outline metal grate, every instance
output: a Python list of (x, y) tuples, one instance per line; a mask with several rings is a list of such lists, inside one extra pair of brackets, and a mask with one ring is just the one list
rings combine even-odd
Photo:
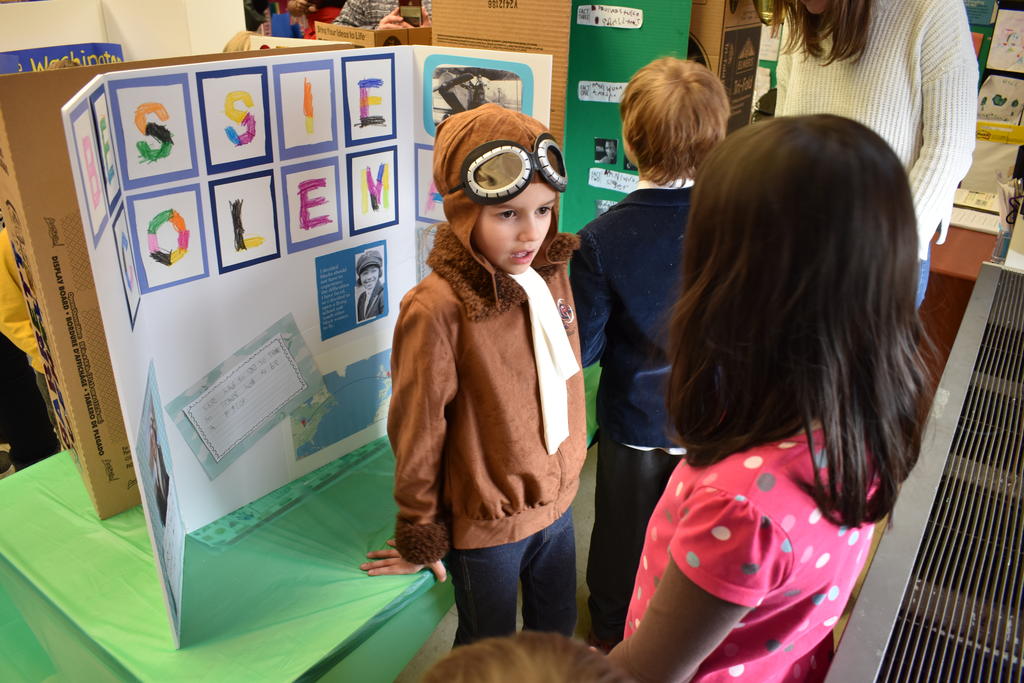
[(959, 420), (914, 568), (876, 680), (889, 682), (928, 681), (974, 681), (1018, 683), (1024, 679), (1022, 615), (1024, 611), (1024, 383), (1024, 275), (1002, 271)]

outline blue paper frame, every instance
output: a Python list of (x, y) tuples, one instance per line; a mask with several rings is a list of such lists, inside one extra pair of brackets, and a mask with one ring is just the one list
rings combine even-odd
[[(280, 231), (277, 211), (278, 207), (277, 200), (275, 179), (272, 169), (210, 181), (209, 186), (211, 213), (213, 223), (214, 241), (217, 256), (218, 272), (223, 274), (279, 258), (281, 254)], [(215, 189), (220, 186), (233, 184), (260, 177), (269, 177), (271, 198), (273, 209), (272, 213), (276, 250), (274, 254), (270, 254), (240, 263), (226, 266), (223, 264), (220, 237), (220, 227), (218, 218)]]
[[(96, 125), (92, 115), (92, 111), (88, 97), (72, 110), (70, 118), (71, 124), (71, 131), (74, 138), (75, 159), (78, 166), (79, 178), (83, 184), (82, 188), (82, 195), (88, 205), (88, 189), (85, 185), (86, 175), (82, 160), (77, 137), (74, 133), (75, 124), (84, 114), (90, 117), (89, 124), (90, 132), (95, 136)], [(84, 218), (88, 222), (93, 249), (97, 248), (110, 218), (104, 183), (103, 214), (97, 227), (87, 205)], [(99, 161), (101, 168), (103, 161)], [(105, 179), (100, 181), (105, 183)]]
[[(395, 73), (395, 53), (391, 53), (341, 58), (342, 92), (342, 97), (344, 105), (345, 141), (347, 147), (374, 144), (397, 138), (397, 107)], [(390, 83), (391, 91), (391, 134), (359, 139), (354, 139), (351, 135), (352, 126), (351, 113), (348, 98), (348, 79), (345, 66), (350, 63), (360, 61), (389, 61), (391, 77)]]
[[(400, 222), (400, 211), (398, 187), (399, 169), (398, 161), (397, 146), (390, 146), (383, 148), (355, 152), (346, 155), (347, 179), (349, 191), (348, 196), (348, 212), (350, 231), (350, 235), (355, 236), (395, 225)], [(359, 229), (355, 229), (355, 220), (354, 203), (356, 199), (356, 187), (353, 171), (353, 162), (356, 158), (378, 154), (390, 151), (393, 159), (394, 194), (395, 218), (389, 221)]]
[[(118, 190), (108, 202), (108, 213), (115, 214), (115, 208), (123, 195), (123, 183), (120, 176), (121, 170), (118, 166), (117, 151), (118, 146), (115, 139), (114, 130), (114, 118), (111, 114), (109, 95), (107, 101), (107, 113), (110, 120), (110, 130), (111, 144), (114, 148), (114, 171), (118, 178)], [(100, 87), (89, 96), (89, 102), (92, 113), (94, 131), (100, 150), (102, 150), (102, 138), (99, 126), (99, 119), (96, 109), (96, 102), (107, 93), (104, 87)], [(105, 172), (103, 176), (104, 188), (110, 188)], [(103, 166), (103, 156), (101, 151), (98, 156)], [(109, 196), (109, 189), (106, 194)]]
[[(337, 105), (335, 71), (335, 60), (316, 60), (277, 65), (273, 65), (273, 72), (275, 91), (276, 128), (279, 142), (279, 156), (281, 160), (285, 160), (329, 152), (338, 151), (337, 110)], [(292, 147), (286, 146), (283, 123), (284, 119), (281, 89), (281, 75), (288, 73), (302, 73), (319, 70), (328, 70), (330, 81), (330, 91), (332, 95), (329, 99), (331, 110), (330, 119), (332, 134), (331, 140)]]
[[(208, 174), (217, 174), (269, 163), (273, 161), (274, 156), (270, 122), (271, 112), (269, 104), (269, 80), (266, 67), (244, 67), (246, 68), (226, 69), (201, 72), (196, 73), (200, 117), (202, 128), (205, 159)], [(214, 164), (212, 159), (209, 124), (207, 117), (204, 81), (242, 75), (259, 75), (261, 80), (264, 120), (262, 126), (265, 142), (266, 154), (245, 159)]]
[[(285, 221), (287, 250), (289, 254), (316, 247), (336, 241), (342, 240), (344, 236), (343, 215), (341, 200), (341, 191), (339, 161), (337, 157), (330, 157), (321, 159), (303, 162), (281, 168), (281, 193), (283, 197), (283, 204)], [(337, 212), (337, 231), (314, 238), (297, 242), (292, 241), (292, 231), (290, 205), (287, 189), (287, 177), (293, 173), (329, 166), (333, 168), (335, 180), (335, 204)]]
[[(206, 244), (202, 202), (199, 184), (171, 188), (164, 188), (154, 191), (127, 197), (127, 204), (126, 208), (133, 247), (137, 273), (139, 277), (141, 295), (209, 277), (209, 265)], [(198, 224), (196, 228), (196, 236), (192, 243), (197, 243), (200, 247), (203, 265), (203, 273), (151, 287), (146, 274), (141, 242), (139, 242), (138, 227), (135, 221), (134, 205), (137, 201), (181, 193), (191, 191), (195, 196)]]
[[(193, 120), (190, 88), (187, 74), (172, 74), (111, 81), (108, 86), (111, 114), (117, 134), (115, 144), (120, 167), (122, 187), (126, 192), (157, 184), (161, 184), (194, 178), (199, 174), (196, 139)], [(128, 172), (124, 129), (122, 121), (119, 94), (121, 90), (143, 87), (164, 86), (181, 85), (185, 106), (189, 154), (191, 162), (191, 168), (135, 179), (131, 178)]]

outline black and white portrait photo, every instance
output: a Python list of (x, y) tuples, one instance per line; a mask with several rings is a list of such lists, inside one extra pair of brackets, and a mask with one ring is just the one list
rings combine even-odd
[(606, 164), (616, 164), (618, 157), (618, 143), (617, 139), (613, 139), (595, 138), (594, 147), (594, 159), (595, 163)]
[(385, 309), (386, 291), (384, 274), (385, 270), (383, 252), (378, 246), (361, 252), (356, 258), (356, 322), (361, 323), (383, 315)]

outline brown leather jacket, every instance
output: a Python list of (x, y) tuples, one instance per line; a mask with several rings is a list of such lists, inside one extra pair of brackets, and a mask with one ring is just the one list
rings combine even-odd
[[(387, 430), (396, 459), (395, 498), (399, 506), (395, 546), (406, 560), (425, 564), (444, 557), (450, 546), (466, 550), (518, 541), (550, 525), (564, 513), (574, 498), (586, 450), (586, 429), (582, 372), (568, 379), (570, 435), (553, 455), (547, 453), (543, 439), (541, 409), (526, 293), (509, 276), (495, 269), (470, 247), (468, 234), (458, 236), (448, 224), (441, 224), (428, 263), (434, 270), (402, 299), (392, 351), (393, 390)], [(579, 360), (579, 341), (566, 263), (579, 242), (575, 235), (551, 232), (532, 265), (544, 277), (559, 307), (573, 350)]]

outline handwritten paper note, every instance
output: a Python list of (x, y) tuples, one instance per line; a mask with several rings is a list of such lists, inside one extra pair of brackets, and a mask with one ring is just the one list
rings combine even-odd
[(213, 456), (218, 462), (233, 448), (254, 432), (308, 386), (282, 335), (276, 335), (237, 366), (217, 380), (198, 397), (185, 407), (184, 412)]
[(580, 5), (577, 11), (577, 24), (630, 29), (640, 29), (643, 24), (643, 10), (629, 7), (602, 5)]
[(582, 101), (599, 102), (618, 103), (627, 84), (618, 82), (590, 81), (580, 81), (578, 84), (578, 98)]
[(629, 193), (636, 189), (638, 181), (638, 177), (632, 174), (600, 168), (589, 168), (588, 184), (593, 187), (607, 189), (625, 193)]

